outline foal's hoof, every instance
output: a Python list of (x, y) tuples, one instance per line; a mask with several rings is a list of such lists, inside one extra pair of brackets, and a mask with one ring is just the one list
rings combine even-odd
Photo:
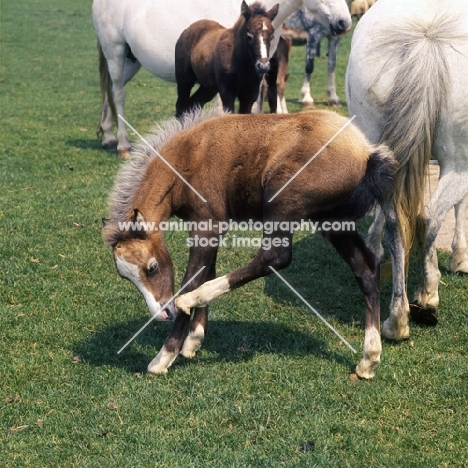
[(119, 149), (118, 152), (118, 157), (121, 159), (125, 160), (129, 160), (131, 157), (131, 153), (129, 149), (125, 149), (125, 148), (123, 149)]
[(438, 321), (438, 313), (437, 309), (431, 306), (426, 306), (426, 308), (422, 308), (419, 304), (415, 303), (410, 303), (410, 317), (413, 322), (424, 325), (433, 326), (437, 325)]

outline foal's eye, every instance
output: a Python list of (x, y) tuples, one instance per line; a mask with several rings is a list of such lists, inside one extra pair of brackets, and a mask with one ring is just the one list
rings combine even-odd
[(158, 264), (156, 260), (154, 259), (153, 259), (149, 262), (148, 266), (148, 270), (147, 268), (148, 275), (152, 275), (152, 274), (156, 273), (156, 272), (158, 268)]
[(254, 41), (254, 35), (250, 33), (247, 33), (247, 38), (249, 43), (252, 44)]

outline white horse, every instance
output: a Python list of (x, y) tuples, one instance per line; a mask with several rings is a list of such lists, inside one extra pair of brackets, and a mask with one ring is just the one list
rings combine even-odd
[[(468, 273), (468, 261), (465, 224), (468, 201), (468, 0), (379, 0), (362, 18), (354, 33), (346, 79), (347, 97), (350, 115), (356, 115), (356, 123), (373, 143), (385, 143), (394, 151), (399, 164), (397, 183), (392, 206), (383, 208), (386, 220), (385, 233), (393, 264), (393, 295), (390, 307), (390, 315), (383, 325), (382, 334), (387, 338), (399, 340), (409, 338), (409, 317), (418, 322), (436, 325), (439, 299), (438, 288), (440, 277), (435, 246), (435, 239), (446, 213), (455, 205), (456, 223), (455, 234), (452, 245), (453, 255), (450, 265), (452, 271)], [(423, 270), (419, 287), (410, 306), (407, 299), (406, 280), (409, 249), (416, 240), (423, 248)], [(428, 160), (436, 158), (440, 166), (440, 176), (437, 188), (430, 203), (425, 206), (424, 193)], [(380, 214), (371, 228), (370, 238), (375, 250), (382, 252), (380, 236), (384, 223)]]
[[(196, 21), (202, 19), (211, 19), (228, 26), (234, 23), (240, 15), (241, 0), (93, 0), (93, 19), (99, 42), (101, 86), (103, 105), (100, 127), (103, 148), (117, 148), (120, 157), (129, 157), (130, 144), (124, 122), (117, 118), (118, 113), (124, 117), (125, 85), (138, 71), (142, 66), (151, 73), (166, 80), (175, 82), (175, 45), (183, 30)], [(349, 11), (345, 0), (262, 0), (267, 10), (279, 2), (279, 12), (273, 23), (276, 33), (270, 48), (270, 54), (275, 53), (283, 22), (291, 13), (304, 5), (325, 23), (330, 25), (338, 33), (350, 23)], [(112, 130), (113, 120), (117, 120), (117, 141)]]

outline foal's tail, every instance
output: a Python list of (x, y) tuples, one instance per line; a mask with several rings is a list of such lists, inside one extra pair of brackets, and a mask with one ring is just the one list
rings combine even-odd
[(426, 224), (422, 222), (425, 217), (424, 195), (427, 166), (431, 157), (436, 131), (441, 113), (444, 109), (450, 89), (449, 70), (446, 59), (446, 48), (454, 42), (454, 17), (439, 15), (429, 24), (401, 22), (397, 27), (393, 24), (391, 30), (382, 30), (378, 42), (375, 46), (385, 57), (388, 64), (397, 67), (397, 72), (393, 83), (393, 87), (386, 101), (382, 104), (384, 121), (386, 126), (382, 134), (381, 141), (390, 147), (394, 153), (398, 164), (393, 201), (405, 251), (408, 254), (416, 238), (425, 239)]
[(112, 81), (109, 72), (107, 60), (103, 53), (102, 47), (98, 39), (97, 48), (98, 46), (99, 62), (100, 85), (101, 93), (101, 105), (103, 106), (107, 97), (107, 102), (111, 111), (114, 121), (117, 121), (117, 115), (114, 101), (113, 97), (112, 86)]
[(386, 145), (379, 145), (370, 155), (367, 164), (366, 171), (364, 175), (357, 186), (351, 194), (339, 208), (338, 216), (350, 219), (358, 219), (363, 217), (377, 203), (382, 206), (386, 206), (390, 203), (394, 187), (396, 167), (395, 160), (392, 152)]

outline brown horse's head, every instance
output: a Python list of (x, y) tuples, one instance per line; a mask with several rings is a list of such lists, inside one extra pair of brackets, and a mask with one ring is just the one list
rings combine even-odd
[(242, 16), (245, 20), (245, 24), (242, 30), (245, 35), (250, 55), (255, 60), (255, 69), (258, 74), (262, 75), (268, 72), (270, 68), (270, 43), (274, 36), (274, 30), (272, 23), (278, 12), (279, 4), (277, 4), (268, 11), (259, 3), (255, 3), (250, 6), (243, 0), (241, 8), (241, 12)]
[(131, 281), (143, 295), (151, 314), (158, 320), (164, 321), (173, 319), (175, 315), (175, 307), (172, 299), (173, 293), (173, 269), (170, 257), (163, 240), (162, 232), (156, 230), (147, 222), (139, 211), (135, 208), (132, 220), (121, 222), (107, 219), (103, 219), (103, 238), (112, 247), (115, 265), (120, 276)]

